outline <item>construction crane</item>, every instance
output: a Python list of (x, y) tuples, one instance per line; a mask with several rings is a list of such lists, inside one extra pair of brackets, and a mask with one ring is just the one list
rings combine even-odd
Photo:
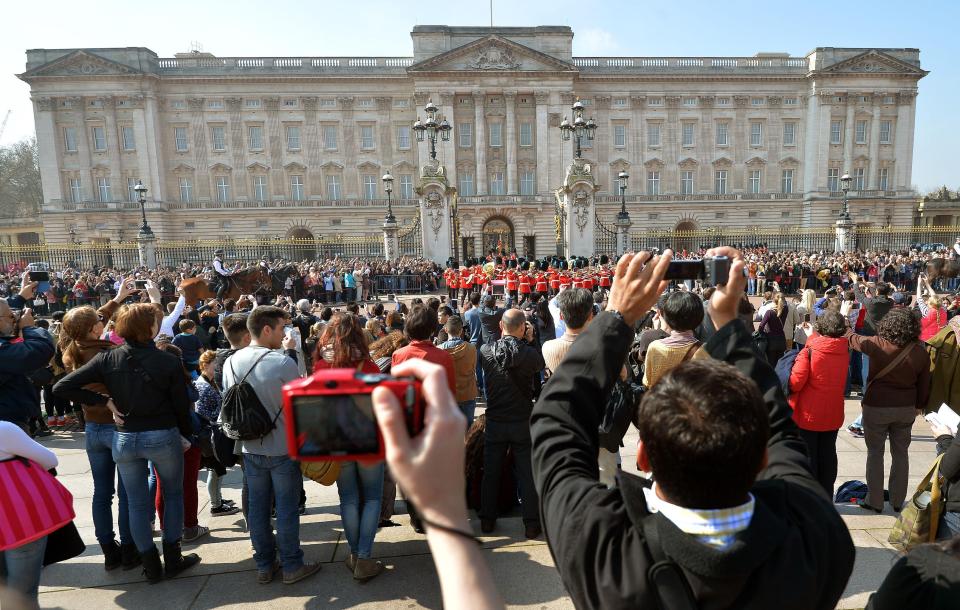
[(3, 121), (0, 125), (0, 139), (2, 139), (3, 133), (4, 133), (7, 122), (12, 111), (11, 109), (8, 109), (5, 116)]

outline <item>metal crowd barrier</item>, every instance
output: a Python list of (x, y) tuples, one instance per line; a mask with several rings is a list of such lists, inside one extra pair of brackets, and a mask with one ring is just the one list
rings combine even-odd
[(379, 295), (390, 294), (418, 294), (428, 292), (432, 292), (433, 287), (427, 284), (422, 276), (418, 275), (379, 275), (374, 278), (374, 286), (375, 294)]

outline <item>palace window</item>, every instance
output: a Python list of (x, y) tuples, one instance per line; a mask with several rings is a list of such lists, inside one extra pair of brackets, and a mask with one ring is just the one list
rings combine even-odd
[(520, 180), (520, 195), (526, 196), (530, 196), (534, 195), (536, 190), (535, 179), (535, 172), (531, 171), (525, 171), (521, 173)]
[(111, 193), (111, 186), (109, 178), (97, 178), (97, 183), (98, 197), (100, 202), (109, 202), (112, 200)]
[(784, 169), (782, 172), (781, 191), (782, 193), (789, 194), (793, 192), (794, 169)]
[(370, 150), (374, 149), (374, 127), (371, 125), (365, 125), (360, 127), (360, 145), (362, 150)]
[(92, 134), (94, 146), (94, 150), (98, 152), (106, 151), (106, 143), (105, 132), (104, 127), (92, 127)]
[(462, 148), (468, 148), (472, 146), (472, 123), (460, 123), (458, 127), (458, 145)]
[(490, 195), (505, 195), (504, 182), (504, 176), (503, 172), (492, 172), (490, 179)]
[(413, 199), (414, 196), (412, 175), (408, 174), (401, 174), (399, 178), (399, 195), (401, 199)]
[(798, 98), (792, 97), (787, 97), (783, 99), (783, 105), (788, 106), (793, 106), (798, 105)]
[(223, 176), (219, 176), (216, 178), (217, 198), (218, 202), (224, 203), (230, 201), (230, 185), (227, 177)]
[(891, 121), (881, 121), (880, 123), (879, 144), (891, 144)]
[(377, 176), (373, 175), (362, 175), (363, 194), (365, 199), (370, 200), (376, 199), (377, 195)]
[(137, 181), (135, 178), (128, 177), (126, 181), (127, 183), (127, 201), (132, 202), (138, 202), (138, 197), (135, 188)]
[(175, 135), (175, 148), (177, 152), (186, 152), (188, 148), (187, 135), (187, 127), (174, 127)]
[(721, 121), (716, 123), (716, 145), (721, 146), (728, 146), (728, 141), (729, 123), (725, 121)]
[(727, 194), (727, 170), (716, 170), (715, 173), (715, 194)]
[(828, 191), (833, 192), (837, 192), (841, 189), (839, 189), (840, 168), (828, 168)]
[(683, 122), (682, 125), (682, 146), (686, 147), (690, 147), (694, 146), (694, 132), (695, 124), (691, 122)]
[(755, 122), (750, 122), (751, 136), (751, 146), (762, 146), (763, 140), (763, 126), (761, 122)]
[(533, 127), (532, 123), (526, 122), (522, 122), (520, 125), (519, 146), (524, 147), (529, 147), (533, 145)]
[(397, 127), (397, 142), (399, 150), (409, 150), (411, 146), (411, 137), (410, 126), (406, 125), (402, 125)]
[(337, 129), (335, 125), (323, 125), (323, 141), (324, 149), (328, 151), (336, 151), (338, 146), (337, 139)]
[(859, 168), (855, 168), (852, 178), (853, 178), (853, 184), (852, 189), (856, 191), (860, 191), (865, 190), (865, 169), (861, 167)]
[(135, 140), (133, 127), (129, 126), (124, 126), (121, 128), (122, 144), (123, 151), (135, 151)]
[(260, 108), (261, 104), (261, 99), (244, 99), (246, 108)]
[(759, 194), (761, 191), (761, 170), (751, 170), (749, 173), (749, 192), (752, 194)]
[(72, 127), (65, 127), (63, 130), (65, 152), (77, 152), (77, 146), (76, 129)]
[(207, 103), (207, 108), (211, 110), (218, 110), (224, 108), (224, 104), (223, 100), (218, 99), (216, 100), (209, 100)]
[(614, 124), (614, 148), (626, 148), (626, 124)]
[(866, 144), (867, 140), (867, 120), (858, 120), (855, 124), (855, 144)]
[(502, 124), (498, 122), (494, 122), (489, 125), (490, 132), (489, 137), (489, 147), (502, 147)]
[(291, 175), (291, 196), (294, 201), (300, 201), (304, 199), (304, 187), (303, 176), (299, 175)]
[(341, 183), (340, 176), (335, 174), (326, 176), (327, 198), (330, 200), (339, 200), (341, 197)]
[(693, 176), (694, 172), (690, 170), (681, 171), (680, 188), (680, 193), (686, 195), (693, 194), (693, 188), (694, 180)]
[(178, 181), (179, 185), (179, 194), (181, 202), (188, 203), (192, 201), (192, 184), (190, 179), (181, 177)]
[(73, 203), (79, 203), (82, 199), (82, 195), (81, 180), (78, 178), (69, 179), (69, 183), (70, 201)]
[(888, 168), (880, 168), (878, 171), (878, 189), (882, 191), (888, 190), (889, 184), (888, 185), (889, 172)]
[(261, 126), (248, 126), (248, 145), (250, 150), (262, 150), (264, 146), (263, 143), (263, 131)]
[(288, 126), (286, 130), (287, 150), (301, 150), (301, 134), (299, 126)]
[(225, 142), (225, 127), (216, 126), (211, 128), (213, 148), (214, 151), (223, 151), (226, 149)]
[(254, 196), (257, 201), (266, 201), (267, 197), (267, 178), (264, 176), (253, 176)]
[(459, 194), (462, 196), (471, 196), (475, 195), (474, 176), (472, 173), (466, 172), (459, 172)]
[(830, 144), (835, 145), (842, 144), (842, 140), (843, 120), (832, 120), (830, 124)]
[(648, 125), (647, 136), (648, 142), (648, 146), (654, 147), (655, 146), (660, 146), (661, 142), (661, 124), (658, 122), (650, 122)]
[(647, 171), (647, 186), (646, 191), (647, 195), (660, 195), (660, 171)]
[(793, 122), (783, 122), (783, 144), (786, 146), (794, 146), (796, 143), (796, 131), (797, 123)]

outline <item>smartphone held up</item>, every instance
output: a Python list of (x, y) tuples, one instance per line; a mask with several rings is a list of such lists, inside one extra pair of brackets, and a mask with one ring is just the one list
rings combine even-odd
[(291, 382), (283, 387), (283, 404), (289, 453), (292, 459), (303, 461), (352, 460), (361, 459), (384, 459), (385, 449), (373, 409), (372, 391), (380, 385), (392, 391), (400, 403), (409, 434), (413, 437), (422, 431), (425, 405), (420, 382), (413, 378), (398, 378), (387, 375), (361, 373), (351, 368), (322, 370), (309, 377)]

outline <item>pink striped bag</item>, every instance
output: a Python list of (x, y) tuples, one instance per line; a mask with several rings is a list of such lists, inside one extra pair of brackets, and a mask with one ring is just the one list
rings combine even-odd
[(0, 551), (15, 548), (41, 538), (61, 528), (75, 518), (72, 494), (51, 474), (34, 462), (22, 457), (15, 457), (0, 462)]

